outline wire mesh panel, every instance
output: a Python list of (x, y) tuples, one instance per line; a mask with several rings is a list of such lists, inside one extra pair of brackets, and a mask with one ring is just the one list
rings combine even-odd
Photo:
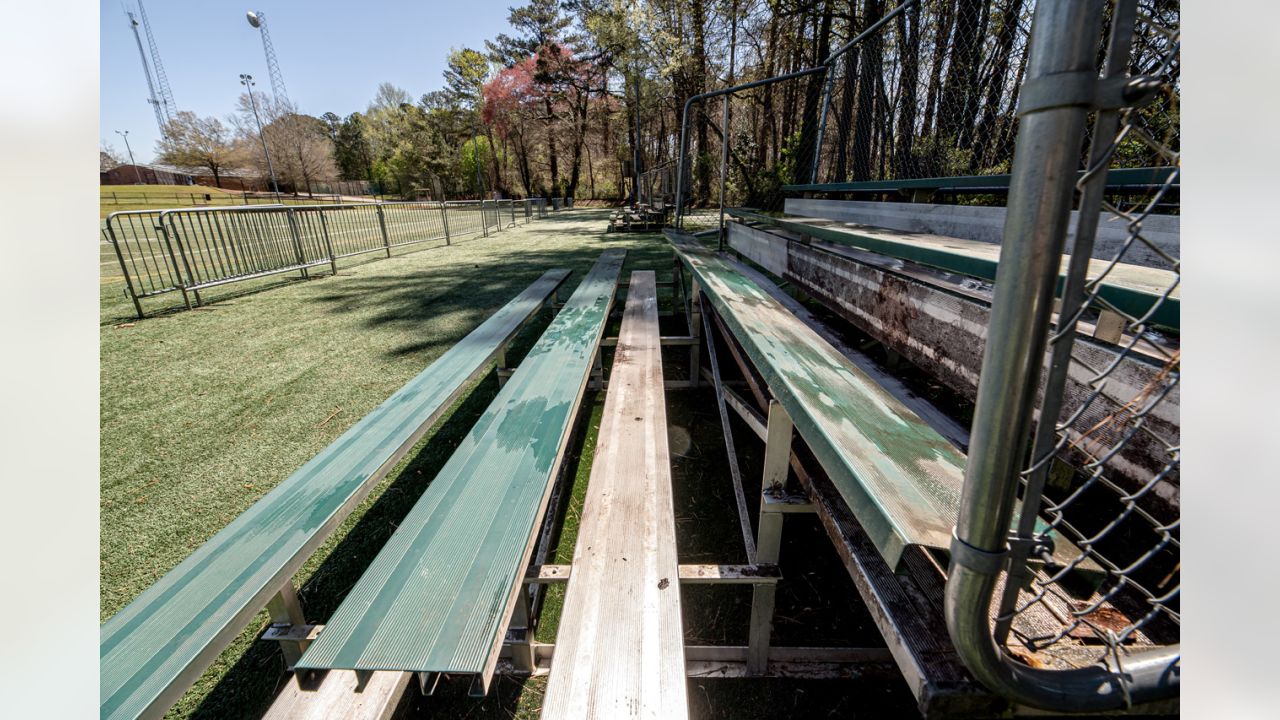
[[(1007, 173), (1017, 127), (1015, 109), (1026, 66), (1032, 0), (926, 0), (913, 3), (832, 63), (819, 123), (819, 148), (809, 181), (829, 183)], [(865, 2), (861, 26), (866, 28), (883, 19), (893, 5)]]
[[(1180, 425), (1178, 415), (1180, 371), (1180, 266), (1178, 248), (1146, 231), (1173, 193), (1180, 173), (1178, 126), (1180, 21), (1178, 5), (1160, 0), (1118, 0), (1105, 9), (1099, 4), (1041, 1), (1037, 6), (1026, 79), (1018, 105), (1019, 123), (1001, 254), (973, 422), (964, 490), (951, 550), (946, 590), (947, 629), (966, 666), (988, 686), (1021, 703), (1058, 711), (1110, 710), (1177, 696), (1180, 672)], [(1116, 193), (1107, 186), (1108, 168), (1133, 159), (1159, 170), (1160, 183)], [(1123, 241), (1106, 247), (1095, 241), (1102, 216), (1125, 227)], [(1140, 288), (1144, 301), (1122, 307), (1105, 293), (1107, 284)], [(1073, 198), (1076, 208), (1073, 245), (1066, 247)]]
[(297, 215), (291, 208), (273, 207), (202, 210), (172, 210), (161, 213), (162, 222), (175, 247), (186, 289), (197, 289), (248, 278), (296, 270), (330, 262), (329, 253), (318, 218), (308, 214)]
[(160, 211), (128, 211), (112, 213), (106, 220), (106, 233), (113, 247), (130, 292), (135, 300), (177, 290), (182, 282), (178, 265), (160, 225)]
[[(1142, 645), (1178, 643), (1180, 554), (1178, 391), (1180, 375), (1179, 329), (1152, 322), (1162, 306), (1178, 301), (1180, 278), (1178, 252), (1144, 237), (1143, 225), (1178, 183), (1179, 16), (1176, 4), (1144, 2), (1139, 10), (1131, 50), (1120, 69), (1155, 84), (1153, 100), (1144, 106), (1123, 108), (1113, 122), (1097, 120), (1089, 167), (1077, 186), (1085, 200), (1096, 197), (1102, 209), (1121, 219), (1129, 232), (1119, 250), (1087, 272), (1084, 262), (1072, 267), (1078, 295), (1066, 297), (1048, 341), (1052, 358), (1032, 461), (1022, 475), (1028, 489), (1018, 530), (1026, 548), (1046, 548), (1053, 539), (1059, 547), (1058, 560), (1045, 564), (1033, 555), (1016, 558), (1004, 590), (996, 627), (997, 637), (1032, 652), (1060, 652), (1064, 646), (1074, 649), (1073, 662), (1093, 662), (1105, 655), (1122, 664), (1125, 651)], [(1100, 285), (1139, 248), (1161, 260), (1148, 276), (1158, 284), (1157, 299), (1145, 312), (1122, 311), (1099, 296)], [(1168, 180), (1145, 195), (1111, 199), (1089, 188), (1114, 162), (1135, 159), (1144, 165), (1173, 168)], [(1076, 345), (1088, 330), (1115, 350), (1105, 363)], [(1157, 459), (1139, 470), (1125, 466), (1126, 450), (1138, 442), (1156, 447), (1142, 455)], [(1064, 397), (1062, 385), (1068, 372), (1085, 376), (1092, 392), (1082, 397)], [(1135, 358), (1151, 368), (1139, 384), (1123, 370), (1125, 358)], [(1080, 222), (1097, 222), (1097, 214), (1082, 212)], [(1048, 525), (1036, 532), (1037, 509)]]
[(483, 219), (481, 204), (477, 201), (454, 201), (444, 203), (448, 217), (450, 237), (456, 237), (487, 232)]
[(376, 204), (362, 205), (331, 205), (295, 208), (295, 214), (305, 226), (314, 230), (316, 225), (328, 243), (335, 259), (360, 255), (366, 253), (386, 250), (378, 214), (380, 209)]
[(458, 235), (463, 232), (460, 226), (451, 215), (446, 234), (445, 208), (438, 202), (397, 202), (381, 204), (390, 245), (394, 247), (434, 241), (444, 245), (448, 234)]

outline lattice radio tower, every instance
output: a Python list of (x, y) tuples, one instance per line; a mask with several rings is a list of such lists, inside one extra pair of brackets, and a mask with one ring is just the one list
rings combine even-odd
[[(132, 11), (125, 11), (130, 23), (130, 27), (135, 37), (148, 88), (148, 101), (153, 107), (161, 137), (167, 137), (166, 128), (167, 123), (172, 120), (177, 110), (155, 39), (142, 3), (139, 1), (138, 8), (141, 24)], [(138, 29), (140, 23), (146, 35), (150, 58), (149, 63), (148, 52), (144, 49)]]
[(265, 14), (260, 11), (247, 11), (247, 19), (251, 26), (260, 30), (264, 52), (268, 69), (270, 82), (277, 104), (287, 106), (288, 102), (287, 94), (282, 75), (268, 29)]

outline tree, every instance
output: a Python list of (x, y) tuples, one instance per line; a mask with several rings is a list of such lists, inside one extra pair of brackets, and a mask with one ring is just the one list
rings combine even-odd
[(221, 188), (221, 173), (238, 165), (237, 157), (229, 130), (215, 117), (200, 118), (190, 111), (180, 111), (165, 126), (165, 135), (157, 141), (157, 157), (162, 162), (181, 167), (200, 167), (209, 169), (212, 173), (217, 187)]
[(119, 150), (103, 140), (100, 144), (100, 171), (105, 172), (121, 165)]
[(233, 118), (239, 137), (243, 155), (266, 177), (268, 170), (265, 159), (249, 149), (258, 142), (257, 121), (262, 121), (262, 134), (271, 155), (272, 165), (279, 182), (292, 187), (296, 193), (300, 187), (312, 195), (313, 183), (334, 180), (337, 176), (333, 147), (325, 121), (312, 116), (300, 114), (292, 103), (264, 95), (255, 95), (253, 100), (257, 105), (257, 117), (255, 118), (249, 95), (243, 94), (239, 97), (238, 112)]
[(349, 181), (360, 180), (372, 181), (372, 155), (370, 146), (365, 134), (365, 125), (363, 117), (359, 112), (352, 113), (344, 119), (331, 112), (322, 116), (328, 135), (333, 146), (333, 155), (340, 179)]
[[(446, 94), (452, 102), (467, 109), (470, 121), (476, 126), (480, 125), (480, 112), (483, 101), (483, 88), (490, 71), (489, 61), (481, 52), (468, 48), (450, 51), (444, 73), (446, 84)], [(501, 191), (506, 189), (498, 159), (498, 153), (490, 153), (492, 176), (492, 186)], [(482, 129), (489, 148), (494, 148), (494, 138), (490, 127), (486, 124)]]

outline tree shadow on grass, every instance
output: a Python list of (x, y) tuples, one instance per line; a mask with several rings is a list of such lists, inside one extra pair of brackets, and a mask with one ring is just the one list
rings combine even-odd
[[(377, 308), (365, 322), (371, 328), (421, 329), (423, 322), (456, 315), (459, 319), (453, 339), (436, 337), (395, 347), (388, 354), (396, 357), (415, 353), (445, 340), (456, 341), (527, 287), (546, 271), (555, 268), (569, 269), (572, 273), (561, 287), (559, 296), (562, 301), (568, 298), (608, 245), (552, 251), (523, 252), (501, 257), (418, 270), (406, 275), (350, 278), (309, 299), (332, 313), (366, 312), (370, 307)], [(652, 247), (628, 248), (627, 260), (618, 279), (625, 283), (633, 269), (655, 269), (663, 280), (670, 274), (671, 256), (669, 248), (656, 243)]]

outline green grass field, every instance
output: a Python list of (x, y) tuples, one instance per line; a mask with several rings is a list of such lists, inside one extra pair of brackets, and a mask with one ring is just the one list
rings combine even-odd
[[(250, 196), (246, 204), (246, 196), (240, 192), (198, 185), (100, 185), (100, 217), (105, 219), (111, 212), (150, 209), (166, 209), (182, 207), (223, 206), (272, 203), (276, 200)], [(308, 204), (333, 202), (331, 195), (311, 200), (304, 196), (299, 198), (287, 197), (283, 199), (284, 204)]]
[[(659, 235), (605, 235), (608, 211), (576, 210), (498, 234), (368, 262), (340, 264), (338, 275), (303, 281), (279, 279), (232, 285), (205, 294), (206, 308), (127, 322), (133, 311), (118, 282), (102, 283), (101, 366), (101, 620), (107, 619), (541, 274), (548, 267), (572, 268), (566, 290), (576, 286), (599, 253), (610, 246), (630, 249), (624, 279), (633, 269), (655, 269), (661, 281), (670, 278), (671, 253)], [(296, 578), (309, 621), (328, 618), (498, 390), (492, 372), (479, 381), (312, 557)], [(667, 393), (681, 562), (740, 562), (742, 553), (715, 406), (708, 390)], [(797, 517), (787, 521), (775, 637), (778, 644), (880, 645), (879, 636), (815, 518)], [(910, 717), (915, 703), (901, 679), (867, 678), (838, 681), (690, 680), (689, 697), (694, 717)], [(258, 717), (284, 682), (283, 662), (276, 647), (253, 641), (267, 620), (264, 611), (168, 714), (172, 718)], [(546, 680), (501, 678), (485, 701), (469, 699), (463, 682), (448, 683), (433, 697), (407, 692), (397, 717), (536, 718)], [(744, 587), (682, 587), (687, 641), (693, 643), (745, 643), (750, 591)], [(559, 509), (564, 519), (555, 561), (570, 562), (604, 394), (591, 392), (569, 461), (573, 486)], [(538, 640), (554, 641), (563, 589), (549, 593)], [(517, 363), (551, 318), (546, 311), (518, 337), (508, 359)], [(745, 447), (743, 472), (759, 473), (759, 448)], [(669, 377), (678, 377), (686, 360), (669, 352)], [(662, 333), (683, 334), (682, 320), (667, 318)]]

